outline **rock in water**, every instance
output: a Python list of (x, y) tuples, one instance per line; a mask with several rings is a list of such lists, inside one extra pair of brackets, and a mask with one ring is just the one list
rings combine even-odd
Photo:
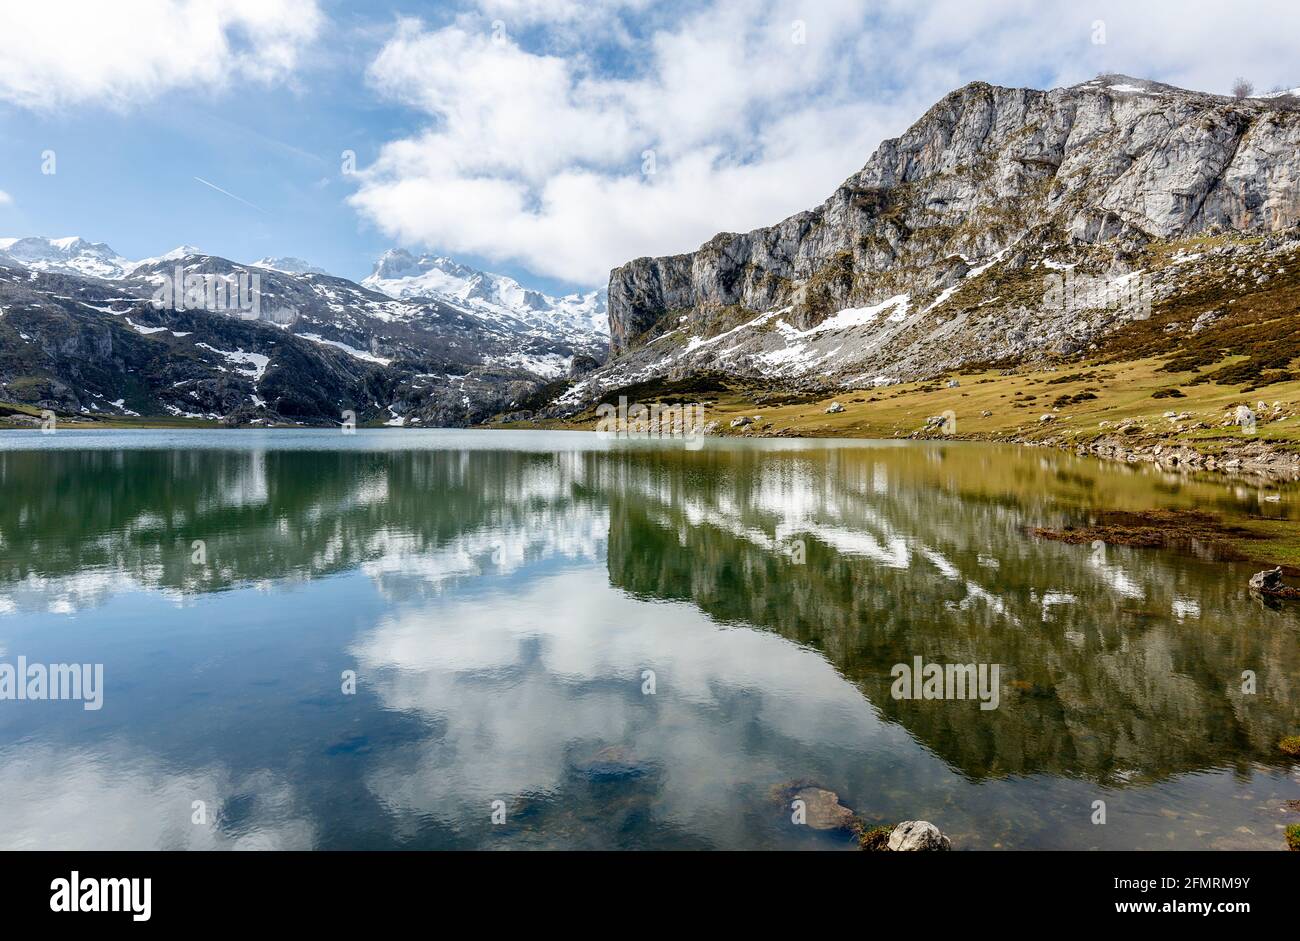
[(905, 821), (895, 827), (889, 836), (889, 850), (894, 851), (951, 851), (951, 841), (937, 827), (926, 821)]
[(807, 787), (797, 792), (793, 798), (803, 801), (805, 806), (806, 824), (814, 829), (823, 830), (839, 829), (849, 826), (854, 816), (851, 810), (839, 803), (838, 795), (831, 791), (814, 787)]
[(1282, 581), (1282, 571), (1279, 566), (1271, 570), (1265, 570), (1252, 575), (1249, 581), (1249, 588), (1254, 591), (1273, 592), (1278, 591), (1284, 587)]

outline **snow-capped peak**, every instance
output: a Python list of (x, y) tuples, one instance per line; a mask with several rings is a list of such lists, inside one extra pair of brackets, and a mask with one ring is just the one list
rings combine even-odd
[(134, 267), (134, 263), (124, 258), (104, 242), (93, 243), (76, 236), (59, 238), (33, 237), (0, 238), (0, 253), (26, 267), (40, 271), (108, 279), (121, 278)]
[(316, 274), (321, 275), (329, 274), (324, 269), (312, 265), (300, 258), (289, 256), (268, 256), (253, 262), (252, 266), (294, 275)]
[(188, 244), (182, 244), (158, 257), (149, 261), (173, 261), (180, 260), (191, 255), (200, 255), (205, 254), (198, 247)]
[(404, 249), (396, 248), (384, 252), (377, 261), (372, 274), (363, 280), (363, 285), (397, 299), (414, 298), (432, 298), (491, 317), (511, 317), (534, 327), (551, 331), (556, 329), (603, 334), (609, 333), (605, 290), (571, 294), (557, 298), (527, 287), (507, 276), (480, 271), (445, 256), (421, 255), (417, 257)]

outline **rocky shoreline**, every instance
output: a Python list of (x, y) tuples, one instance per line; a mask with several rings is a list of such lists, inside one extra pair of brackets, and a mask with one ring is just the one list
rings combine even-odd
[[(913, 434), (907, 437), (914, 440), (945, 441), (969, 441), (1054, 449), (1129, 464), (1146, 463), (1156, 465), (1161, 471), (1181, 473), (1209, 472), (1254, 483), (1282, 483), (1300, 480), (1300, 453), (1291, 452), (1260, 442), (1229, 448), (1217, 454), (1204, 453), (1183, 442), (1162, 442), (1138, 444), (1113, 436), (1105, 436), (1083, 443), (1052, 438), (1033, 438), (1025, 436)], [(790, 437), (784, 433), (775, 437)]]
[(1208, 471), (1240, 476), (1280, 481), (1300, 480), (1300, 453), (1289, 452), (1263, 442), (1254, 442), (1226, 449), (1220, 454), (1205, 454), (1182, 442), (1135, 445), (1113, 436), (1106, 436), (1085, 444), (1059, 444), (1061, 448), (1071, 449), (1080, 454), (1133, 463), (1143, 462), (1157, 464), (1162, 470), (1181, 471)]

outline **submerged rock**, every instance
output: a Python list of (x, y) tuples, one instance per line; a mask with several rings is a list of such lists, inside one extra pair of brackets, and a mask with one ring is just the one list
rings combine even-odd
[(571, 766), (575, 772), (588, 778), (598, 780), (623, 779), (637, 778), (647, 773), (652, 769), (640, 760), (630, 749), (620, 745), (597, 745), (576, 750), (570, 757)]
[(839, 803), (838, 795), (831, 791), (815, 787), (806, 787), (794, 793), (794, 799), (804, 802), (805, 823), (814, 829), (823, 830), (843, 829), (850, 826), (854, 819), (854, 814), (850, 809)]
[(888, 850), (899, 852), (916, 851), (951, 851), (951, 841), (934, 825), (926, 821), (904, 821), (896, 826), (889, 835)]

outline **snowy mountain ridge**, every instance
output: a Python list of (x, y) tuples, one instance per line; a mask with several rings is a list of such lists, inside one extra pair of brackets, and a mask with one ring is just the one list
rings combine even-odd
[(569, 332), (608, 334), (607, 291), (599, 290), (556, 297), (525, 287), (511, 277), (476, 270), (445, 256), (421, 255), (417, 257), (404, 249), (396, 248), (385, 252), (376, 263), (374, 271), (361, 282), (365, 286), (397, 299), (430, 297), (483, 313), (511, 316), (542, 329), (556, 328)]

